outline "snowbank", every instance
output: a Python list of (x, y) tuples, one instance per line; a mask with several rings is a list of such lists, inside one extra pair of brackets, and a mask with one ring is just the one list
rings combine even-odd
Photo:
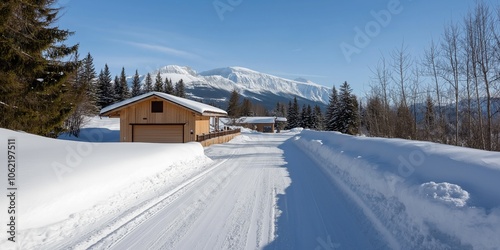
[(80, 131), (79, 138), (66, 133), (61, 134), (58, 139), (75, 141), (94, 142), (120, 142), (120, 118), (114, 118), (94, 116), (95, 117), (87, 117)]
[[(19, 231), (50, 226), (85, 214), (88, 218), (80, 218), (84, 220), (96, 220), (105, 214), (109, 214), (111, 209), (118, 209), (138, 200), (144, 200), (144, 195), (159, 187), (177, 185), (183, 180), (197, 172), (211, 161), (204, 154), (202, 146), (198, 143), (174, 144), (124, 143), (98, 143), (78, 142), (52, 139), (4, 129), (0, 129), (0, 136), (1, 140), (0, 151), (6, 153), (7, 138), (15, 138), (17, 146), (17, 166), (16, 184), (19, 188), (18, 193), (18, 206), (17, 210)], [(99, 130), (95, 130), (93, 136), (101, 141), (105, 135), (99, 134)], [(6, 225), (7, 216), (0, 216), (1, 224)], [(74, 227), (82, 226), (83, 220), (72, 223)], [(7, 208), (6, 199), (2, 199), (1, 207)], [(2, 176), (6, 176), (6, 168), (1, 168)], [(60, 228), (51, 233), (62, 233)], [(52, 230), (44, 229), (44, 234)]]
[(402, 249), (412, 249), (416, 248), (435, 249), (451, 248), (460, 249), (472, 247), (476, 249), (494, 249), (500, 246), (500, 165), (500, 153), (477, 150), (431, 143), (394, 139), (356, 137), (330, 132), (316, 132), (306, 130), (296, 136), (294, 142), (312, 157), (345, 193), (361, 206), (374, 225), (384, 225), (387, 229), (386, 240), (397, 242)]

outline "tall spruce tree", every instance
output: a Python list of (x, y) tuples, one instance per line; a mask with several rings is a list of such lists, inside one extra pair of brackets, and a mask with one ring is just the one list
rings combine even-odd
[(296, 97), (295, 96), (293, 102), (289, 102), (288, 110), (287, 115), (287, 129), (291, 129), (302, 126), (301, 125), (300, 118), (300, 114), (298, 102)]
[(98, 105), (101, 109), (113, 103), (114, 99), (114, 92), (112, 82), (111, 74), (109, 70), (109, 68), (107, 64), (106, 63), (103, 71), (102, 69), (98, 77), (98, 90), (97, 94), (98, 98)]
[(155, 82), (153, 90), (159, 92), (163, 92), (164, 88), (163, 87), (163, 81), (159, 70), (156, 76), (155, 81)]
[(174, 88), (172, 82), (172, 81), (173, 80), (165, 78), (167, 79), (165, 79), (164, 88), (164, 92), (168, 94), (174, 95), (175, 93)]
[(76, 93), (71, 90), (72, 86), (68, 82), (68, 78), (74, 74), (77, 64), (73, 58), (78, 49), (78, 45), (66, 45), (66, 41), (73, 32), (59, 28), (56, 23), (60, 10), (56, 5), (56, 0), (4, 0), (0, 5), (0, 115), (0, 127), (28, 132), (43, 135), (54, 135), (63, 129), (63, 122), (71, 113), (75, 107), (74, 99), (83, 93)]
[(183, 79), (180, 79), (175, 85), (175, 94), (176, 96), (186, 98), (185, 87)]
[[(96, 96), (96, 86), (95, 81), (96, 75), (93, 60), (89, 52), (88, 54), (79, 65), (77, 72), (72, 83), (73, 87), (73, 91), (83, 93), (73, 100), (76, 106), (69, 117), (64, 121), (65, 128), (69, 134), (78, 137), (82, 126), (83, 126), (86, 117), (95, 115), (98, 112)], [(75, 58), (77, 62), (79, 60)]]
[(227, 113), (230, 118), (236, 118), (241, 116), (241, 111), (239, 103), (240, 96), (239, 92), (235, 89), (232, 90), (228, 103)]
[(143, 87), (144, 93), (148, 93), (153, 91), (153, 83), (152, 78), (150, 73), (149, 72), (146, 76), (145, 81), (145, 83)]
[(118, 75), (117, 77), (116, 75), (113, 81), (113, 103), (115, 103), (121, 101), (121, 96), (123, 95), (122, 90), (119, 79)]
[(313, 110), (313, 128), (320, 131), (324, 130), (324, 119), (322, 111), (320, 106), (316, 104)]
[(86, 92), (87, 102), (91, 109), (91, 112), (97, 113), (98, 109), (97, 104), (98, 99), (97, 98), (97, 77), (94, 64), (93, 62), (93, 58), (89, 52), (82, 62), (83, 68), (82, 74), (80, 78), (86, 86)]
[(242, 103), (240, 112), (241, 116), (251, 116), (253, 112), (252, 111), (252, 103), (248, 98), (244, 98)]
[(121, 88), (120, 92), (119, 101), (121, 101), (130, 98), (130, 91), (128, 86), (127, 79), (124, 67), (122, 67), (119, 80), (120, 90)]
[(359, 122), (357, 98), (352, 94), (352, 90), (347, 82), (344, 82), (340, 87), (338, 107), (339, 127), (339, 132), (345, 133), (353, 135), (358, 133), (359, 127)]
[(131, 97), (133, 97), (137, 96), (141, 94), (141, 88), (140, 79), (137, 69), (136, 71), (133, 78), (132, 84)]
[(331, 95), (330, 96), (329, 101), (329, 105), (328, 105), (325, 117), (326, 121), (325, 122), (326, 130), (331, 131), (338, 131), (339, 129), (338, 104), (339, 106), (338, 93), (335, 87), (336, 86), (333, 86)]
[(303, 105), (300, 114), (300, 127), (307, 128), (309, 128), (309, 123), (308, 125), (309, 118), (310, 118), (308, 113), (307, 112), (307, 107), (304, 103)]

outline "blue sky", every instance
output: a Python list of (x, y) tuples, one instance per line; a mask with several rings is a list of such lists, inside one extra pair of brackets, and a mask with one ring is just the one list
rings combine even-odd
[[(348, 81), (358, 95), (364, 95), (372, 75), (370, 69), (375, 67), (382, 53), (388, 58), (390, 52), (404, 41), (409, 51), (419, 57), (432, 39), (437, 40), (441, 37), (444, 25), (452, 20), (460, 21), (470, 8), (474, 6), (474, 1), (456, 0), (325, 0), (314, 1), (256, 0), (214, 0), (192, 1), (171, 0), (155, 1), (131, 1), (63, 0), (59, 2), (64, 8), (58, 24), (62, 28), (77, 32), (67, 42), (80, 43), (80, 55), (92, 54), (97, 72), (107, 63), (114, 75), (120, 73), (121, 67), (125, 67), (126, 73), (131, 76), (136, 70), (143, 74), (169, 64), (188, 66), (199, 72), (220, 67), (239, 66), (291, 79), (302, 77), (329, 87)], [(370, 26), (369, 41), (355, 44), (356, 28), (364, 30)], [(346, 57), (341, 45), (352, 45), (357, 51)], [(498, 5), (498, 0), (485, 0), (487, 4)], [(381, 14), (381, 20), (374, 17), (372, 12)]]

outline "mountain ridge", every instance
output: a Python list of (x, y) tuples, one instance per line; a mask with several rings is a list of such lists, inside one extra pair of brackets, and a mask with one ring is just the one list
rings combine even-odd
[[(182, 79), (185, 85), (187, 97), (192, 99), (215, 104), (220, 107), (225, 107), (231, 92), (235, 89), (239, 92), (242, 97), (248, 98), (254, 102), (258, 102), (270, 110), (274, 109), (277, 102), (286, 103), (296, 97), (301, 105), (303, 104), (318, 105), (323, 108), (327, 105), (331, 91), (331, 88), (320, 85), (303, 78), (297, 80), (293, 80), (280, 77), (239, 66), (224, 67), (198, 72), (189, 66), (167, 65), (148, 73), (150, 73), (153, 80), (159, 71), (163, 82), (167, 78), (172, 80), (175, 83)], [(143, 76), (140, 83), (144, 84), (144, 78)]]

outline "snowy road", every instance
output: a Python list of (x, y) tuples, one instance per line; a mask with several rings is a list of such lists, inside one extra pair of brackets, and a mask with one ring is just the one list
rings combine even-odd
[(149, 208), (87, 247), (98, 249), (106, 248), (119, 249), (335, 249), (368, 249), (387, 248), (361, 211), (339, 191), (312, 161), (290, 141), (293, 134), (246, 134), (227, 144), (213, 146), (205, 150), (206, 154), (215, 161), (210, 168), (189, 180), (172, 192), (154, 206)]

